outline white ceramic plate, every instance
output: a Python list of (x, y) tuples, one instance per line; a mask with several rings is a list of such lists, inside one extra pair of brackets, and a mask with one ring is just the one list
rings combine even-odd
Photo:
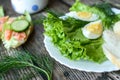
[(61, 53), (57, 47), (52, 43), (50, 38), (48, 36), (44, 36), (44, 42), (46, 49), (49, 53), (51, 57), (52, 57), (57, 61), (64, 65), (73, 69), (82, 70), (80, 71), (94, 72), (107, 72), (119, 70), (118, 68), (109, 61), (108, 60), (102, 63), (103, 64), (98, 64), (93, 62), (81, 60), (77, 61), (74, 61), (67, 58), (62, 55), (61, 54)]
[[(45, 46), (51, 57), (52, 57), (57, 61), (66, 66), (70, 68), (79, 70), (83, 71), (92, 72), (109, 72), (119, 70), (119, 68), (118, 68), (114, 65), (108, 60), (100, 64), (99, 64), (92, 62), (83, 60), (75, 61), (71, 60), (67, 58), (62, 55), (61, 54), (61, 53), (57, 47), (52, 43), (50, 38), (48, 36), (44, 36), (45, 38), (44, 37), (44, 42)], [(120, 13), (120, 10), (113, 8), (112, 7), (113, 12), (114, 10), (116, 14)]]

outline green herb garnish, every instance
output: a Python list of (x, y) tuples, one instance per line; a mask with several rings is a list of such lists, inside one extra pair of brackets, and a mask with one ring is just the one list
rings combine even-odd
[(15, 55), (11, 56), (7, 56), (0, 60), (0, 74), (3, 74), (9, 70), (15, 68), (31, 67), (33, 68), (40, 73), (41, 73), (45, 74), (48, 80), (52, 80), (52, 75), (53, 65), (53, 61), (49, 56), (45, 55), (31, 54), (27, 52), (21, 51), (23, 52), (16, 52)]
[(117, 13), (117, 15), (111, 10), (112, 6), (110, 4), (106, 3), (95, 4), (94, 6), (89, 6), (82, 3), (78, 0), (76, 0), (76, 1), (70, 9), (70, 11), (85, 11), (94, 13), (100, 16), (100, 18), (102, 21), (104, 28), (104, 29), (108, 29), (112, 28), (113, 24), (119, 20), (120, 20), (120, 16), (119, 18)]

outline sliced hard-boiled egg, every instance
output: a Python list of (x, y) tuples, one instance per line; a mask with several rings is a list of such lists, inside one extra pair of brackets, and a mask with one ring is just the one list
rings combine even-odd
[(95, 39), (99, 38), (102, 34), (103, 29), (102, 22), (101, 20), (97, 20), (99, 21), (91, 22), (89, 23), (82, 28), (82, 32), (85, 37), (89, 39)]
[(120, 21), (119, 21), (115, 23), (113, 27), (113, 31), (117, 34), (120, 35)]
[(76, 19), (82, 20), (85, 21), (94, 21), (98, 19), (100, 17), (98, 15), (90, 12), (77, 12), (73, 11), (68, 13), (67, 12), (66, 16), (75, 18)]

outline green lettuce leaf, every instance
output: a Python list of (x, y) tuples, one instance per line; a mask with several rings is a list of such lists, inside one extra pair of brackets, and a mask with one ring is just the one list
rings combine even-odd
[(32, 20), (30, 14), (26, 11), (25, 10), (24, 16), (28, 22), (32, 22)]
[[(88, 23), (89, 22), (86, 22), (79, 20), (79, 24), (77, 19), (76, 21), (74, 18), (69, 18), (69, 17), (65, 20), (60, 19), (60, 18), (49, 13), (48, 14), (48, 15), (46, 19), (45, 19), (43, 24), (44, 26), (45, 33), (44, 34), (50, 37), (51, 37), (52, 41), (56, 47), (60, 50), (62, 55), (72, 60), (78, 60), (82, 59), (92, 61), (99, 63), (100, 63), (106, 60), (106, 58), (104, 54), (101, 46), (103, 42), (102, 38), (97, 39), (93, 40), (87, 39), (87, 38), (83, 36), (81, 29), (84, 25)], [(81, 23), (82, 25), (82, 26), (80, 25)]]
[(106, 60), (106, 58), (103, 51), (102, 46), (103, 42), (102, 38), (101, 38), (94, 40), (90, 40), (90, 42), (86, 44), (82, 45), (86, 48), (86, 54), (89, 58), (90, 60), (100, 63)]

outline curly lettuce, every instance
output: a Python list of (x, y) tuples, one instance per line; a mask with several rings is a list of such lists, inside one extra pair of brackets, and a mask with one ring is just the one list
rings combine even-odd
[(48, 14), (48, 15), (46, 19), (45, 19), (43, 24), (44, 24), (45, 35), (46, 35), (52, 38), (52, 41), (56, 47), (60, 50), (62, 55), (72, 60), (78, 60), (82, 59), (92, 61), (99, 63), (100, 63), (106, 60), (106, 58), (103, 52), (102, 47), (101, 47), (103, 42), (102, 38), (97, 39), (93, 40), (87, 39), (82, 33), (81, 28), (89, 22), (78, 20), (73, 19), (75, 18), (70, 18), (68, 17), (67, 19), (63, 20), (58, 17), (55, 16), (49, 13)]

